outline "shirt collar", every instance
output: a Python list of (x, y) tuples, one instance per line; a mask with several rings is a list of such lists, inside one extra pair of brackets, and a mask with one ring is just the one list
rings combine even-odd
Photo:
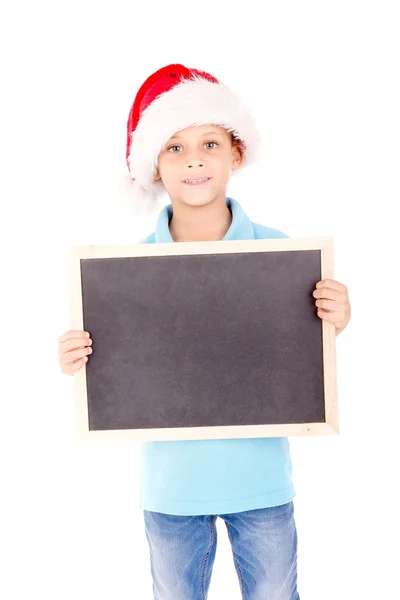
[[(224, 237), (219, 241), (232, 240), (243, 240), (254, 239), (254, 232), (252, 224), (250, 220), (238, 202), (232, 198), (226, 196), (226, 203), (232, 215), (232, 221), (230, 226)], [(169, 223), (173, 215), (172, 203), (162, 208), (157, 220), (155, 232), (155, 243), (170, 242), (174, 242), (169, 229)]]

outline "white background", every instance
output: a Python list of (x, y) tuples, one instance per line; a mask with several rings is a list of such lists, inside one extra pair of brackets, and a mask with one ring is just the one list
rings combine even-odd
[[(2, 570), (0, 592), (3, 599), (151, 600), (152, 596), (149, 556), (139, 499), (139, 443), (102, 443), (84, 446), (76, 444), (72, 378), (60, 373), (56, 339), (70, 327), (66, 251), (71, 244), (136, 242), (153, 231), (158, 214), (139, 219), (130, 217), (119, 196), (118, 180), (127, 173), (125, 161), (126, 120), (137, 89), (152, 72), (174, 61), (211, 72), (238, 93), (258, 120), (264, 143), (262, 162), (231, 182), (227, 192), (239, 202), (253, 221), (285, 231), (290, 237), (333, 235), (335, 243), (335, 278), (348, 286), (352, 307), (352, 322), (336, 341), (341, 435), (327, 438), (291, 438), (299, 545), (299, 589), (302, 600), (400, 599), (398, 583), (400, 525), (398, 512), (399, 360), (399, 247), (397, 239), (399, 192), (399, 20), (394, 2), (229, 2), (169, 3), (68, 1), (12, 4), (2, 16), (1, 175), (2, 254), (1, 531)], [(240, 591), (224, 522), (218, 519), (218, 547), (208, 600), (240, 600)]]

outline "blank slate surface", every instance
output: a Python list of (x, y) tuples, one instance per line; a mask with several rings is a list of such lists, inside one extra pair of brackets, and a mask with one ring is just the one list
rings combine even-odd
[[(334, 386), (332, 330), (317, 316), (313, 291), (317, 282), (323, 278), (323, 256), (328, 240), (307, 249), (307, 240), (284, 239), (231, 242), (208, 242), (75, 248), (74, 275), (80, 279), (79, 302), (75, 285), (75, 308), (79, 303), (81, 323), (72, 327), (89, 331), (93, 341), (93, 352), (80, 374), (77, 392), (80, 416), (85, 409), (85, 419), (80, 424), (81, 433), (108, 432), (130, 434), (130, 439), (195, 439), (229, 437), (254, 437), (337, 432), (333, 422), (325, 432), (321, 427), (327, 424), (327, 367)], [(330, 364), (324, 363), (324, 334), (331, 332)], [(97, 255), (90, 258), (88, 249), (96, 249)]]

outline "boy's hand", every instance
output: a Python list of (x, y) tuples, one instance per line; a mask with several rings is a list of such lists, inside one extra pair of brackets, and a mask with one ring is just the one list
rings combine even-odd
[(351, 309), (347, 287), (343, 284), (331, 279), (325, 279), (320, 281), (316, 284), (316, 288), (313, 292), (313, 296), (317, 299), (315, 303), (318, 308), (317, 314), (321, 318), (335, 325), (337, 335), (346, 327), (350, 319), (351, 313)]
[(89, 336), (89, 333), (83, 331), (69, 330), (59, 337), (58, 342), (59, 362), (61, 367), (62, 373), (72, 375), (84, 365), (88, 359), (87, 355), (92, 352), (92, 341)]

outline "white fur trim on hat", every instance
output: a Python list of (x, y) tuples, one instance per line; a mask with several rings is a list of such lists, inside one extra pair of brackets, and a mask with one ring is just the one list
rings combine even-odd
[(258, 160), (260, 151), (260, 137), (252, 116), (236, 95), (223, 84), (209, 81), (195, 74), (191, 79), (186, 79), (156, 98), (143, 112), (133, 135), (128, 159), (131, 176), (144, 193), (154, 198), (165, 190), (161, 180), (154, 181), (158, 163), (158, 156), (165, 144), (177, 131), (193, 126), (216, 124), (232, 132), (235, 137), (243, 141), (246, 146), (241, 167), (253, 164)]

